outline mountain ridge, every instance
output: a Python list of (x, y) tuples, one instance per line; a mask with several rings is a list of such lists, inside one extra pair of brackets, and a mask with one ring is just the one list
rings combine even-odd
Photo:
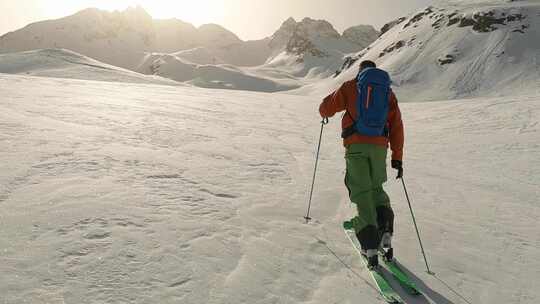
[(363, 60), (372, 60), (392, 75), (394, 88), (404, 100), (415, 101), (436, 100), (482, 96), (524, 94), (535, 94), (540, 86), (540, 1), (484, 1), (472, 4), (455, 1), (441, 6), (429, 6), (405, 17), (399, 18), (383, 26), (382, 35), (366, 49), (347, 57), (334, 76), (316, 84), (299, 89), (297, 94), (311, 94), (322, 96), (334, 90), (339, 84), (356, 76), (359, 62)]
[[(380, 33), (370, 26), (354, 26), (340, 33), (327, 21), (307, 18), (298, 21), (291, 17), (285, 20), (274, 34), (264, 39), (244, 41), (223, 27), (213, 24), (197, 27), (176, 19), (154, 20), (140, 7), (121, 12), (105, 12), (95, 9), (88, 9), (61, 19), (32, 24), (14, 33), (0, 37), (0, 53), (10, 52), (9, 48), (36, 49), (65, 48), (100, 61), (144, 74), (158, 76), (202, 87), (272, 92), (293, 90), (288, 93), (322, 96), (338, 87), (340, 83), (356, 76), (360, 60), (373, 60), (381, 67), (389, 71), (394, 81), (394, 88), (404, 100), (429, 100), (471, 97), (498, 94), (518, 94), (535, 92), (540, 85), (540, 1), (461, 1), (457, 0), (427, 7), (383, 25)], [(58, 45), (57, 39), (62, 39), (67, 45)]]
[[(18, 30), (12, 31), (0, 36), (0, 53), (24, 51), (47, 48), (65, 48), (105, 62), (133, 70), (136, 65), (133, 60), (114, 62), (112, 58), (98, 54), (95, 50), (88, 50), (83, 47), (83, 43), (100, 43), (104, 46), (113, 46), (116, 40), (121, 40), (128, 45), (115, 45), (126, 51), (136, 49), (146, 52), (153, 52), (172, 53), (197, 47), (216, 48), (233, 48), (240, 44), (250, 45), (267, 41), (276, 35), (282, 28), (278, 29), (270, 36), (254, 40), (242, 40), (234, 33), (220, 25), (211, 23), (196, 27), (192, 24), (175, 18), (163, 19), (154, 19), (140, 6), (129, 8), (123, 11), (107, 11), (94, 8), (88, 8), (62, 18), (34, 22)], [(326, 21), (307, 18), (298, 23), (292, 18), (288, 18), (282, 26), (292, 22), (294, 26), (302, 25), (309, 21), (316, 26), (322, 24), (335, 30), (331, 24)], [(255, 62), (248, 62), (248, 65), (263, 64), (259, 61)], [(371, 27), (370, 32), (376, 31)], [(230, 62), (237, 65), (239, 62)], [(141, 59), (140, 53), (137, 59)], [(96, 49), (100, 47), (91, 46)]]
[(372, 26), (358, 26), (349, 28), (346, 35), (339, 34), (328, 21), (305, 18), (298, 22), (293, 18), (288, 18), (274, 34), (262, 39), (245, 41), (229, 30), (218, 24), (204, 24), (197, 27), (178, 19), (153, 19), (142, 7), (138, 6), (112, 12), (89, 8), (63, 18), (32, 23), (19, 30), (0, 36), (0, 54), (47, 49), (66, 49), (102, 62), (140, 73), (166, 77), (176, 81), (180, 80), (205, 87), (248, 89), (247, 83), (254, 83), (254, 90), (275, 91), (297, 88), (302, 85), (331, 75), (340, 65), (345, 55), (366, 48), (379, 34)]

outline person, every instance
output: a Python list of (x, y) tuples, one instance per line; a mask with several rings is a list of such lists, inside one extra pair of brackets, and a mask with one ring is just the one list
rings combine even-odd
[[(385, 258), (392, 260), (394, 252), (390, 242), (394, 229), (394, 216), (389, 197), (383, 189), (383, 183), (387, 181), (386, 161), (388, 145), (392, 149), (391, 166), (398, 171), (397, 178), (401, 178), (403, 174), (403, 162), (404, 129), (397, 99), (390, 87), (390, 78), (386, 72), (377, 68), (373, 61), (366, 60), (361, 62), (359, 72), (356, 78), (343, 83), (337, 90), (325, 98), (319, 108), (320, 115), (324, 118), (329, 118), (339, 112), (346, 111), (342, 118), (343, 142), (346, 149), (345, 155), (346, 165), (345, 184), (348, 190), (350, 199), (357, 207), (358, 215), (345, 223), (354, 229), (362, 248), (362, 252), (367, 259), (369, 268), (374, 270), (378, 265), (378, 251), (384, 247)], [(381, 120), (380, 126), (374, 125), (372, 129), (365, 121), (366, 116)]]

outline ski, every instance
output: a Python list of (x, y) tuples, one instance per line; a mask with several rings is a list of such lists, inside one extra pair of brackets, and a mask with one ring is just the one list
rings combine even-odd
[[(385, 301), (391, 304), (399, 304), (404, 303), (400, 296), (396, 293), (388, 282), (381, 273), (380, 271), (376, 270), (369, 270), (370, 275), (374, 282), (377, 287), (378, 291)], [(361, 253), (361, 249), (360, 244), (356, 237), (355, 233), (348, 224), (346, 221), (344, 224), (344, 230), (348, 238), (352, 242), (353, 246), (358, 253), (361, 257), (361, 259), (366, 267), (366, 269), (368, 265), (367, 260)]]
[(384, 252), (381, 252), (383, 262), (388, 270), (403, 288), (407, 292), (412, 295), (420, 295), (422, 294), (419, 290), (416, 285), (409, 277), (399, 266), (394, 259), (388, 261), (384, 256)]

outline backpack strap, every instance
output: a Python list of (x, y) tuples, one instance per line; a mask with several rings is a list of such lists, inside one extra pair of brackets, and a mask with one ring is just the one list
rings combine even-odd
[(356, 127), (355, 129), (356, 122), (348, 110), (346, 111), (346, 115), (348, 115), (352, 121), (353, 123), (348, 127), (342, 130), (342, 134), (341, 135), (342, 139), (346, 139), (347, 138), (355, 133), (356, 133)]

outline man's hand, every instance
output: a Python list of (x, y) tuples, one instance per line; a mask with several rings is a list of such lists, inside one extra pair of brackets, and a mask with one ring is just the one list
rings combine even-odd
[(392, 168), (398, 170), (398, 174), (396, 178), (397, 179), (399, 179), (403, 177), (403, 165), (402, 161), (398, 160), (392, 160), (391, 163)]

